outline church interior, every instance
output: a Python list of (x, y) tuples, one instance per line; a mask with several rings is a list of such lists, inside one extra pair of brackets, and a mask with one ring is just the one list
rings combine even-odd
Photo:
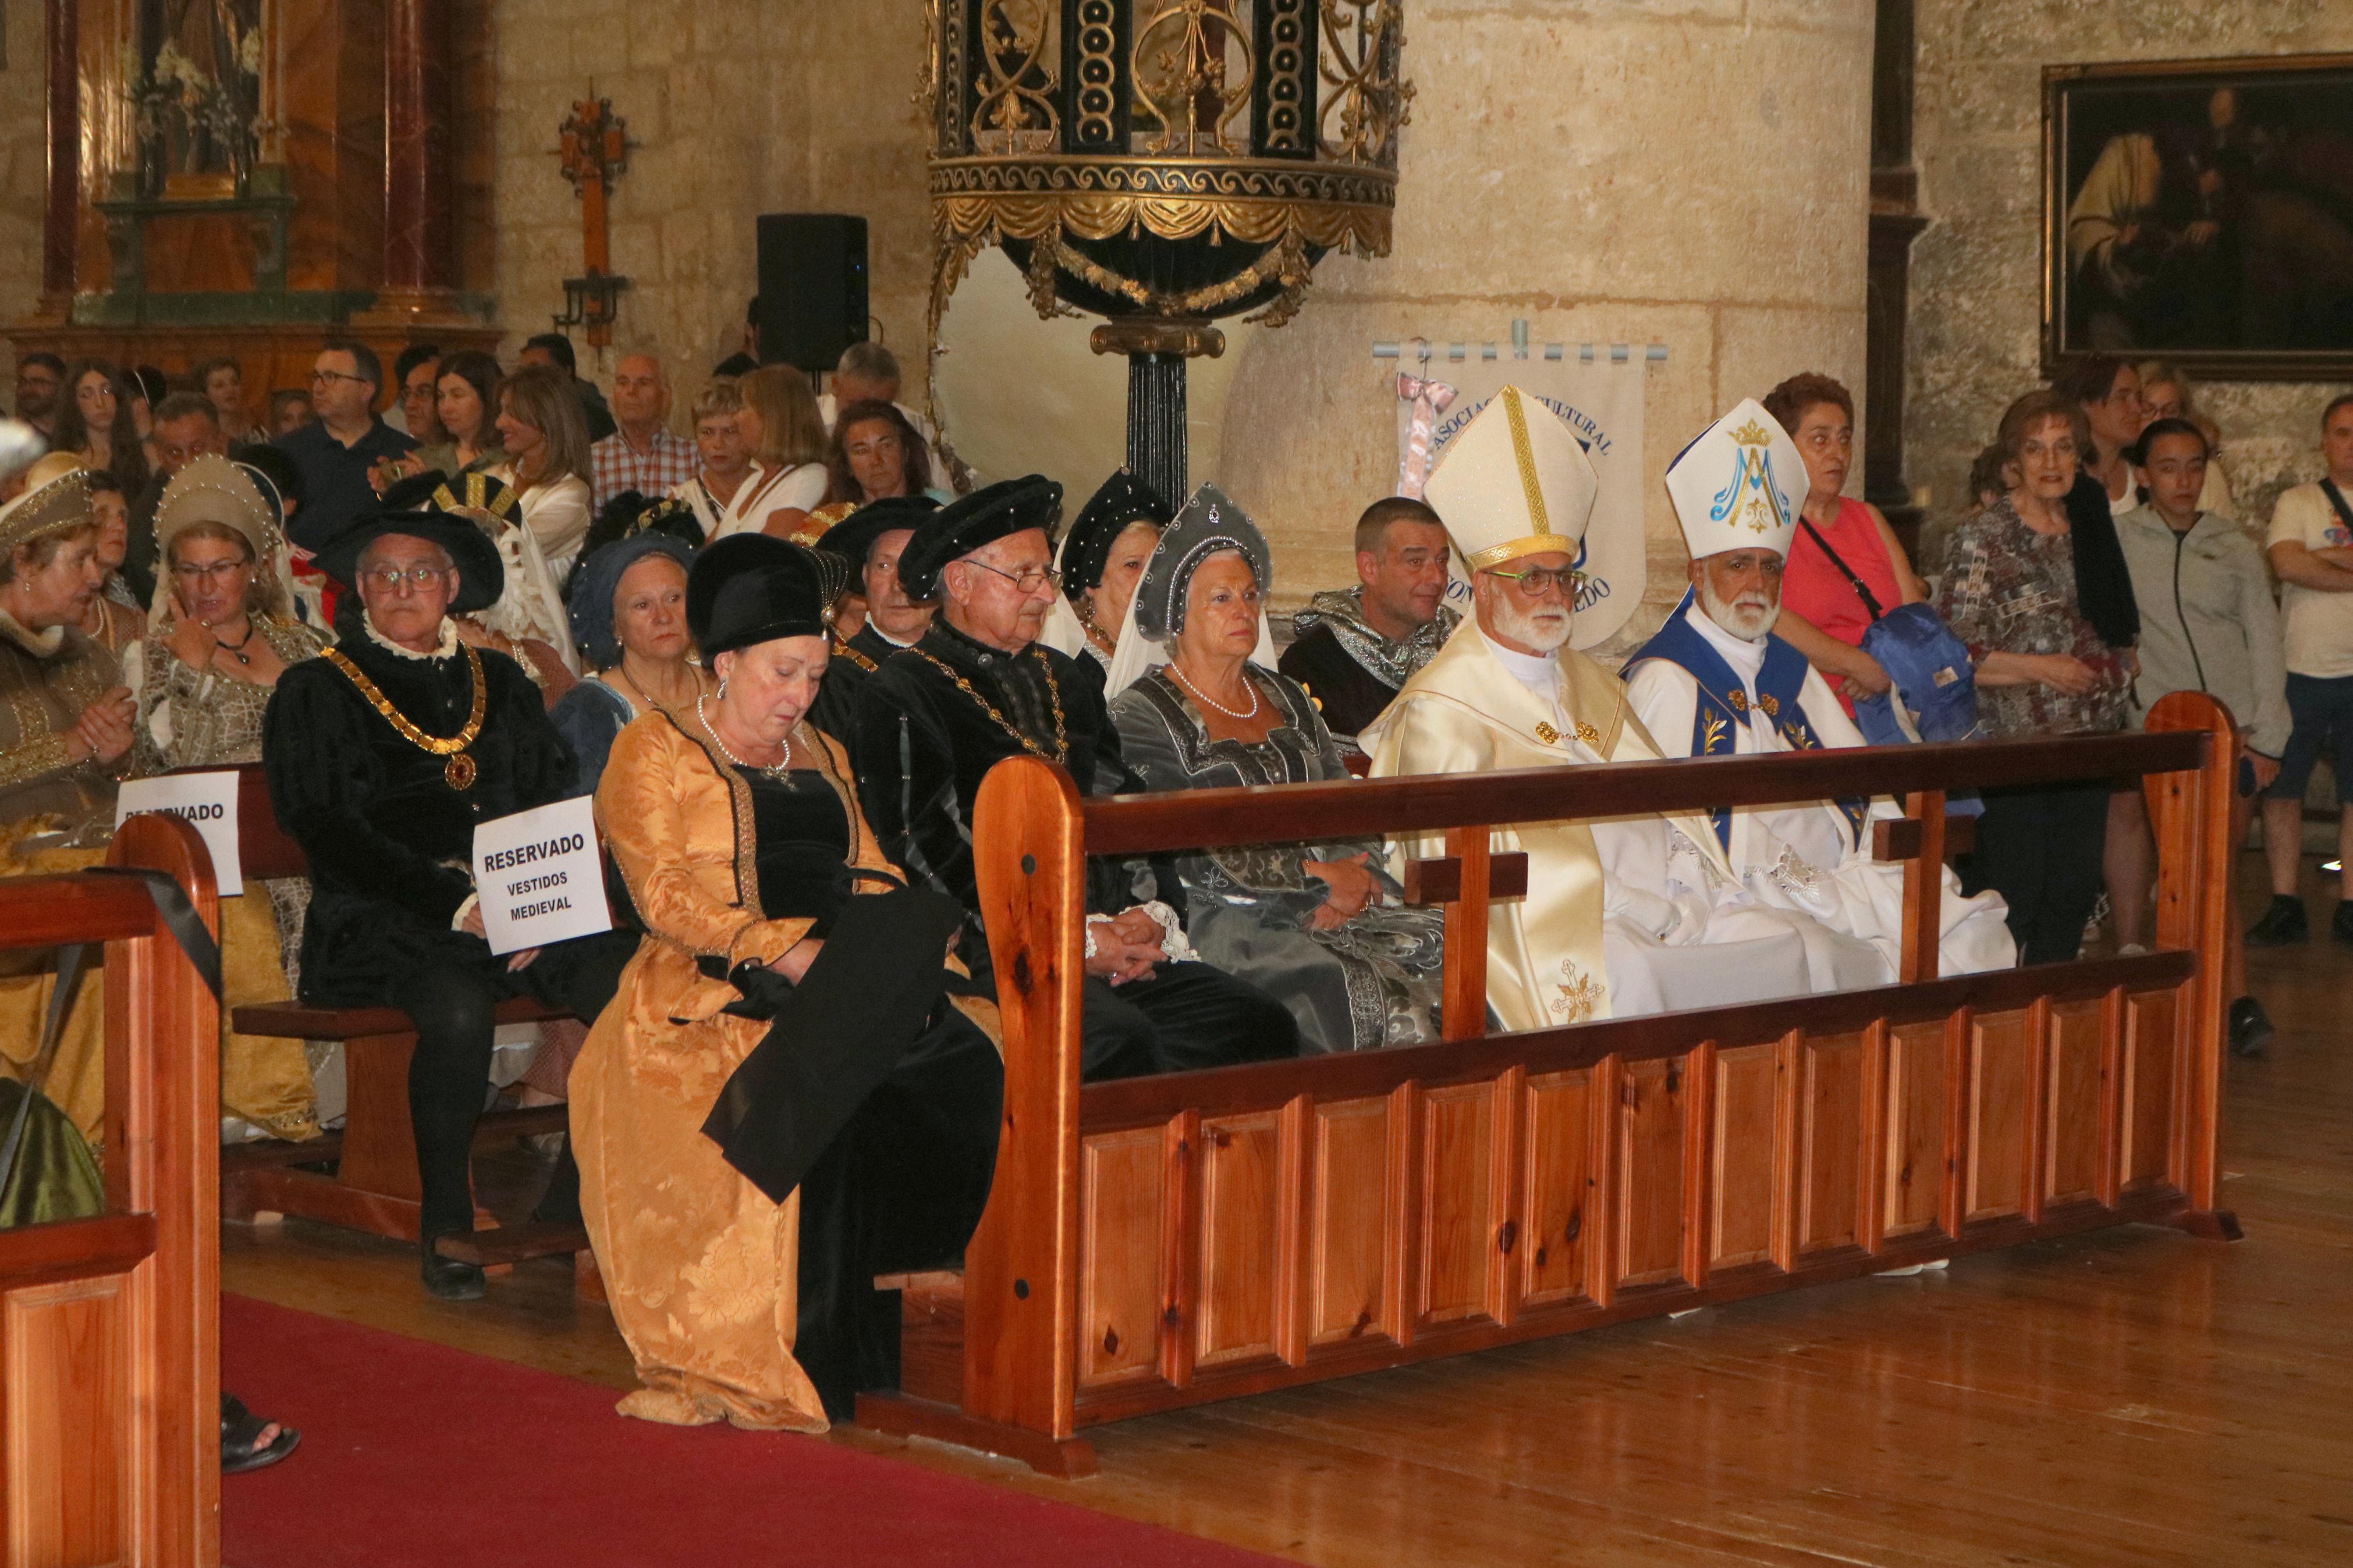
[(2353, 1561), (2353, 4), (2218, 0), (24, 0), (0, 30), (0, 1557), (23, 1568), (476, 1563), (2312, 1564)]

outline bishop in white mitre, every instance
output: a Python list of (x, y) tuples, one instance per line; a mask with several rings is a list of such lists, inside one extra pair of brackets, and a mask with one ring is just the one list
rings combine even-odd
[[(1474, 610), (1363, 737), (1377, 777), (1658, 760), (1662, 752), (1633, 713), (1623, 683), (1587, 656), (1568, 647), (1577, 561), (1599, 486), (1589, 460), (1570, 428), (1531, 395), (1505, 386), (1451, 444), (1426, 490), (1472, 574)], [(1495, 830), (1494, 853), (1525, 852), (1530, 860), (1526, 898), (1494, 903), (1489, 921), (1488, 1005), (1504, 1027), (1517, 1030), (1805, 993), (1811, 988), (1805, 942), (1790, 921), (1769, 915), (1716, 918), (1711, 892), (1737, 879), (1704, 817), (1647, 814), (1627, 818), (1523, 823)], [(1397, 845), (1397, 858), (1443, 855), (1433, 838)]]
[[(1667, 487), (1690, 552), (1690, 588), (1660, 632), (1631, 656), (1621, 673), (1644, 727), (1670, 754), (1696, 756), (1764, 753), (1864, 745), (1863, 738), (1804, 655), (1771, 631), (1779, 612), (1782, 576), (1805, 481), (1799, 453), (1780, 425), (1755, 401), (1743, 401), (1684, 449), (1667, 472)], [(1803, 917), (1792, 925), (1806, 941), (1812, 989), (1822, 991), (1894, 984), (1901, 953), (1903, 867), (1873, 858), (1870, 821), (1898, 815), (1892, 802), (1852, 799), (1715, 810), (1707, 826), (1736, 880), (1709, 890), (1715, 910), (1748, 906)], [(1973, 973), (2012, 965), (2016, 951), (2000, 894), (1964, 899), (1952, 870), (1942, 868), (1940, 973)]]

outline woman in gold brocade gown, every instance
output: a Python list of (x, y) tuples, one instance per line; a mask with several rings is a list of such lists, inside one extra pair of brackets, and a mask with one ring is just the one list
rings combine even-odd
[[(257, 470), (215, 455), (193, 459), (167, 486), (155, 514), (160, 577), (145, 637), (129, 659), (126, 674), (137, 700), (133, 759), (136, 776), (259, 762), (263, 715), (279, 677), (290, 664), (318, 656), (327, 640), (296, 619), (288, 550), (275, 487)], [(222, 900), (224, 979), (233, 1006), (284, 1001), (294, 994), (300, 939), (310, 896), (307, 879), (295, 878), (250, 881), (245, 897)], [(224, 1114), (280, 1138), (303, 1140), (318, 1135), (313, 1083), (303, 1041), (229, 1034), (224, 1037), (221, 1089)]]
[(904, 887), (862, 817), (841, 747), (803, 721), (828, 657), (824, 615), (843, 584), (831, 558), (762, 533), (717, 540), (699, 555), (689, 580), (688, 621), (721, 686), (693, 708), (637, 718), (616, 740), (597, 791), (597, 816), (647, 935), (570, 1077), (573, 1135), (582, 1173), (582, 1205), (613, 1310), (646, 1386), (621, 1401), (621, 1413), (659, 1422), (816, 1431), (849, 1413), (856, 1393), (897, 1383), (897, 1298), (871, 1289), (876, 1273), (938, 1266), (959, 1254), (987, 1202), (1001, 1106), (1002, 1068), (988, 1036), (946, 994), (958, 977), (941, 959), (962, 912), (950, 900)]

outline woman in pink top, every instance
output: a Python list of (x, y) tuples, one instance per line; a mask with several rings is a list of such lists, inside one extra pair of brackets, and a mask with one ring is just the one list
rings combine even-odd
[(1806, 372), (1785, 380), (1763, 399), (1764, 405), (1792, 436), (1806, 467), (1810, 490), (1802, 510), (1805, 522), (1793, 540), (1783, 579), (1781, 612), (1774, 630), (1804, 653), (1852, 715), (1855, 694), (1875, 695), (1889, 689), (1888, 674), (1858, 645), (1875, 617), (1847, 573), (1860, 578), (1882, 614), (1926, 596), (1889, 523), (1874, 506), (1841, 495), (1853, 458), (1853, 402), (1845, 386), (1829, 376)]

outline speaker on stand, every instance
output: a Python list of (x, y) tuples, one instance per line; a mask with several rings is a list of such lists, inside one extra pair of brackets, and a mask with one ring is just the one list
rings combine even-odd
[(832, 371), (845, 349), (869, 337), (868, 227), (864, 217), (834, 214), (768, 214), (757, 217), (758, 356), (764, 363), (787, 363), (813, 374)]

